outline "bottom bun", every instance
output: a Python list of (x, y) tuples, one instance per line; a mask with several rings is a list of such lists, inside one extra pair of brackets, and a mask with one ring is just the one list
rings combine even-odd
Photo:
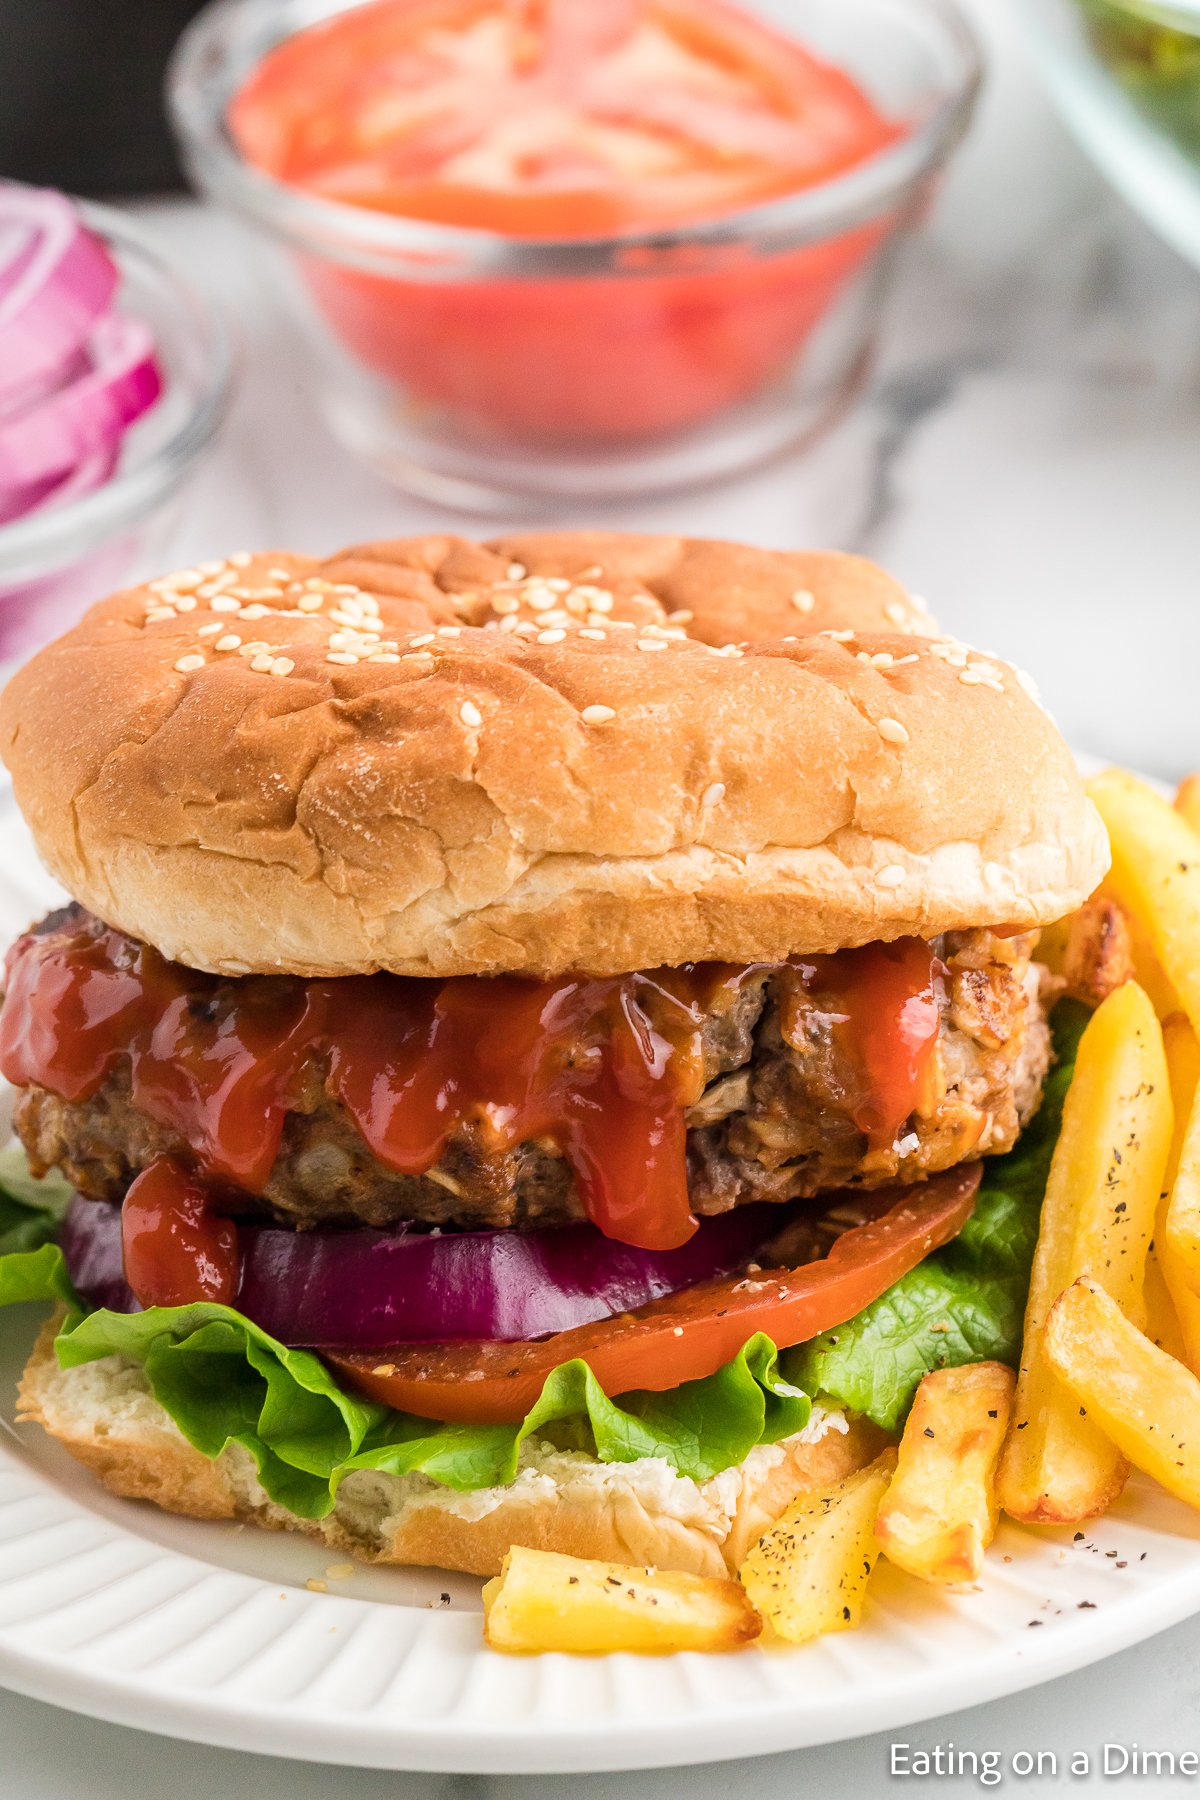
[(141, 1366), (115, 1356), (67, 1370), (60, 1368), (53, 1346), (58, 1323), (52, 1320), (41, 1333), (21, 1380), (18, 1417), (39, 1423), (118, 1496), (147, 1500), (172, 1513), (204, 1519), (238, 1519), (269, 1529), (302, 1531), (338, 1551), (364, 1560), (495, 1575), (512, 1545), (700, 1574), (723, 1575), (739, 1566), (750, 1548), (798, 1492), (828, 1486), (872, 1460), (886, 1440), (870, 1423), (816, 1410), (807, 1430), (776, 1445), (757, 1447), (741, 1464), (701, 1483), (679, 1475), (663, 1459), (604, 1464), (587, 1455), (529, 1441), (523, 1448), (520, 1472), (512, 1486), (459, 1494), (422, 1475), (397, 1476), (357, 1470), (342, 1481), (334, 1510), (323, 1520), (304, 1519), (269, 1499), (258, 1481), (252, 1457), (236, 1444), (211, 1461), (189, 1444), (154, 1397)]

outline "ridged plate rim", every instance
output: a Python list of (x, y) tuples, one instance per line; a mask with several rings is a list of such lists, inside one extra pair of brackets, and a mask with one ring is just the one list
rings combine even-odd
[[(1002, 1525), (979, 1592), (943, 1596), (881, 1565), (863, 1628), (797, 1649), (754, 1649), (723, 1657), (504, 1658), (486, 1649), (479, 1634), (477, 1584), (447, 1576), (448, 1609), (427, 1597), (444, 1579), (428, 1572), (370, 1572), (373, 1594), (311, 1592), (304, 1583), (328, 1554), (310, 1546), (167, 1517), (110, 1496), (35, 1427), (12, 1424), (13, 1379), (32, 1338), (30, 1308), (0, 1314), (0, 1681), (17, 1692), (105, 1720), (225, 1748), (357, 1766), (454, 1773), (562, 1774), (690, 1764), (784, 1751), (904, 1726), (1021, 1690), (1124, 1649), (1200, 1610), (1200, 1518), (1138, 1479), (1096, 1528), (1079, 1534)], [(56, 897), (3, 790), (0, 794), (0, 931), (6, 937)]]

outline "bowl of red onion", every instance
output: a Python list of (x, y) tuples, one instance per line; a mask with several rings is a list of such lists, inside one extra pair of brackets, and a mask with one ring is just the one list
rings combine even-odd
[(153, 559), (176, 518), (176, 503), (222, 421), (231, 378), (231, 345), (217, 316), (136, 222), (113, 210), (75, 201), (54, 191), (0, 181), (0, 665), (58, 634), (94, 599), (116, 586), (142, 560)]

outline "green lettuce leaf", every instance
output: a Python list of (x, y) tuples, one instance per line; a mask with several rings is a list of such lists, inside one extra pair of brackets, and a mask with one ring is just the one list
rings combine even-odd
[(802, 1389), (864, 1414), (889, 1431), (900, 1429), (922, 1375), (936, 1368), (993, 1359), (1015, 1365), (1019, 1354), (1025, 1305), (1046, 1182), (1087, 1012), (1069, 1001), (1056, 1007), (1053, 1022), (1057, 1062), (1047, 1080), (1041, 1107), (1011, 1152), (987, 1162), (973, 1216), (956, 1239), (910, 1272), (850, 1322), (785, 1355), (787, 1377)]
[(520, 1426), (468, 1426), (433, 1423), (366, 1402), (344, 1391), (316, 1354), (283, 1346), (233, 1309), (209, 1303), (130, 1314), (79, 1311), (59, 1248), (48, 1244), (37, 1251), (0, 1258), (0, 1304), (37, 1299), (66, 1301), (70, 1309), (55, 1342), (60, 1364), (68, 1369), (115, 1353), (141, 1364), (155, 1396), (188, 1440), (208, 1458), (235, 1442), (250, 1453), (269, 1496), (305, 1518), (327, 1515), (341, 1480), (355, 1468), (398, 1474), (419, 1471), (460, 1492), (512, 1482), (522, 1441), (535, 1434), (615, 1463), (658, 1456), (682, 1474), (701, 1480), (742, 1461), (752, 1447), (800, 1431), (810, 1417), (810, 1400), (780, 1376), (775, 1345), (758, 1334), (718, 1373), (663, 1393), (635, 1393), (611, 1400), (581, 1360), (562, 1365), (549, 1376), (535, 1405)]
[(72, 1188), (64, 1177), (55, 1172), (40, 1180), (30, 1174), (23, 1150), (17, 1145), (0, 1151), (0, 1256), (13, 1252), (34, 1250), (54, 1238), (59, 1223), (71, 1199)]

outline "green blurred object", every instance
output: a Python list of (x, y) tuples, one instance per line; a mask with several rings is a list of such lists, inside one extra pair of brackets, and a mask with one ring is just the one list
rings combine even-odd
[(1200, 27), (1194, 14), (1178, 6), (1146, 0), (1078, 0), (1093, 47), (1143, 115), (1163, 132), (1189, 157), (1200, 160)]

